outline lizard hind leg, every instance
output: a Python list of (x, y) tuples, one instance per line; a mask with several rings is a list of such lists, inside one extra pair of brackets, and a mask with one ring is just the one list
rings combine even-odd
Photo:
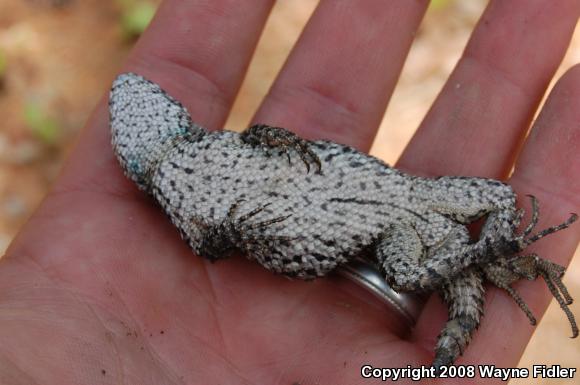
[(512, 258), (501, 258), (483, 267), (484, 274), (486, 279), (496, 286), (506, 291), (514, 300), (522, 310), (526, 314), (532, 325), (536, 325), (536, 320), (528, 306), (519, 295), (510, 285), (521, 279), (533, 280), (540, 276), (543, 278), (550, 291), (566, 315), (571, 326), (572, 330), (572, 338), (578, 337), (579, 331), (574, 315), (569, 308), (573, 301), (569, 293), (562, 280), (565, 271), (564, 267), (539, 257), (535, 254), (520, 256)]
[[(457, 228), (439, 245), (430, 249), (425, 248), (418, 234), (412, 226), (401, 223), (391, 224), (377, 245), (376, 255), (389, 283), (395, 290), (402, 289), (412, 290), (429, 288), (437, 290), (448, 307), (448, 320), (438, 338), (433, 366), (437, 368), (446, 365), (451, 365), (463, 352), (471, 340), (471, 335), (478, 328), (483, 311), (484, 291), (482, 284), (483, 274), (473, 266), (454, 272), (451, 266), (462, 267), (455, 259), (461, 258), (461, 251), (470, 246), (469, 234), (465, 228)], [(426, 262), (431, 262), (430, 267)]]
[(447, 366), (452, 365), (457, 358), (461, 355), (471, 340), (472, 333), (478, 328), (483, 313), (484, 293), (484, 289), (482, 284), (483, 278), (482, 274), (478, 271), (474, 269), (468, 269), (446, 282), (439, 291), (442, 298), (447, 305), (449, 318), (445, 326), (439, 335), (435, 350), (435, 357), (432, 365), (435, 369), (437, 373), (442, 366)]
[(390, 225), (378, 241), (376, 245), (375, 254), (380, 267), (387, 281), (392, 288), (396, 290), (413, 290), (418, 278), (415, 272), (420, 265), (425, 253), (425, 249), (419, 235), (413, 227), (404, 223), (398, 223)]
[(498, 244), (490, 255), (495, 255), (499, 257), (508, 254), (512, 255), (523, 251), (531, 244), (550, 234), (566, 229), (578, 219), (578, 215), (573, 213), (570, 216), (566, 221), (534, 233), (532, 232), (538, 222), (539, 216), (539, 205), (537, 199), (532, 195), (528, 195), (531, 201), (532, 208), (531, 213), (532, 216), (529, 223), (521, 233), (515, 234), (516, 229), (520, 223), (523, 211), (521, 209), (516, 211), (506, 210), (491, 213), (483, 226), (480, 236), (480, 240), (485, 243)]
[(405, 223), (391, 223), (375, 244), (375, 255), (389, 285), (396, 291), (427, 291), (436, 290), (447, 281), (477, 261), (479, 251), (476, 245), (469, 244), (469, 236), (465, 227), (459, 226), (452, 229), (437, 246), (426, 247), (417, 231), (412, 225)]

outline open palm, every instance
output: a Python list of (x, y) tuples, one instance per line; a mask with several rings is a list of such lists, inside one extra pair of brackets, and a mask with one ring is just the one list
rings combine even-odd
[[(105, 101), (97, 109), (51, 193), (9, 249), (0, 266), (0, 382), (4, 384), (126, 383), (131, 384), (361, 384), (360, 367), (366, 363), (383, 367), (429, 364), (436, 335), (447, 315), (437, 298), (430, 299), (413, 333), (404, 339), (388, 326), (389, 313), (336, 277), (309, 282), (289, 281), (239, 257), (213, 264), (193, 255), (158, 208), (123, 176), (111, 150)], [(516, 3), (491, 2), (455, 70), (398, 165), (409, 172), (426, 175), (454, 174), (502, 178), (516, 165), (510, 182), (519, 192), (538, 196), (544, 214), (539, 227), (559, 223), (580, 207), (580, 109), (580, 67), (572, 68), (558, 83), (525, 143), (527, 128), (546, 87), (562, 57), (580, 13), (579, 1), (548, 2), (536, 0)], [(332, 139), (368, 151), (427, 2), (347, 2), (322, 0), (254, 120), (292, 129), (303, 137)], [(160, 84), (187, 107), (195, 122), (218, 129), (225, 120), (273, 1), (240, 2), (221, 0), (213, 2), (166, 0), (124, 68), (139, 73)], [(505, 294), (490, 289), (482, 326), (459, 363), (490, 363), (514, 367), (532, 333), (525, 316)], [(540, 241), (533, 250), (554, 261), (566, 265), (580, 238), (577, 227)], [(517, 286), (538, 316), (548, 306), (548, 291), (537, 282)]]

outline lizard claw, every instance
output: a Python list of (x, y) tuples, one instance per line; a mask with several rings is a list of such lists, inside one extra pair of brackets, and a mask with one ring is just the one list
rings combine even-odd
[(536, 320), (531, 311), (527, 305), (516, 290), (511, 287), (511, 284), (521, 279), (534, 280), (541, 275), (553, 296), (558, 302), (567, 317), (572, 329), (572, 338), (576, 338), (579, 334), (579, 330), (576, 323), (575, 318), (568, 306), (574, 302), (562, 280), (565, 271), (564, 267), (542, 258), (535, 254), (529, 255), (519, 256), (512, 258), (501, 258), (487, 265), (483, 268), (486, 279), (498, 287), (506, 291), (514, 300), (526, 315), (532, 325), (536, 325)]
[(275, 242), (288, 243), (297, 238), (283, 235), (267, 235), (263, 234), (263, 230), (270, 225), (281, 222), (290, 217), (290, 215), (280, 216), (256, 222), (250, 221), (253, 217), (260, 213), (272, 203), (268, 203), (264, 204), (240, 216), (237, 215), (240, 204), (246, 200), (238, 198), (230, 207), (225, 217), (219, 222), (211, 225), (196, 217), (192, 217), (192, 221), (203, 231), (197, 252), (208, 259), (213, 262), (227, 257), (235, 250), (241, 250), (248, 243), (254, 243), (261, 244), (265, 242)]
[(241, 135), (242, 140), (252, 145), (259, 145), (268, 148), (277, 148), (281, 150), (281, 153), (286, 155), (291, 165), (291, 160), (289, 150), (292, 149), (297, 152), (307, 169), (307, 172), (310, 172), (310, 164), (315, 163), (320, 173), (321, 169), (321, 163), (319, 158), (310, 148), (308, 141), (301, 138), (295, 134), (283, 128), (269, 126), (261, 124), (253, 125)]
[(532, 209), (532, 217), (529, 223), (519, 236), (514, 239), (513, 249), (517, 252), (519, 251), (523, 251), (526, 247), (547, 235), (560, 231), (568, 227), (578, 219), (578, 215), (574, 213), (571, 213), (569, 218), (562, 223), (542, 230), (530, 236), (534, 227), (537, 225), (539, 217), (539, 206), (537, 198), (532, 195), (527, 195), (531, 199)]

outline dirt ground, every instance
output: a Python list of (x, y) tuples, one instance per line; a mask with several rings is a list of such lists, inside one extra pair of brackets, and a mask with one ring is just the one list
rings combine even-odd
[[(49, 189), (77, 135), (97, 101), (106, 91), (121, 63), (134, 42), (127, 34), (122, 22), (128, 1), (76, 0), (3, 0), (0, 4), (0, 129), (0, 256)], [(429, 11), (420, 30), (375, 142), (372, 153), (392, 164), (396, 161), (459, 57), (473, 27), (485, 5), (484, 1), (439, 0)], [(278, 2), (273, 11), (247, 76), (226, 127), (240, 130), (247, 124), (316, 4), (314, 0), (303, 0), (299, 2)], [(530, 368), (534, 364), (558, 364), (575, 368), (580, 360), (580, 342), (568, 338), (569, 328), (558, 306), (553, 303), (536, 332), (519, 366)], [(580, 260), (578, 253), (565, 279), (573, 296), (580, 297)], [(572, 45), (558, 73), (580, 61), (580, 33), (577, 29)], [(572, 307), (580, 317), (577, 305)]]

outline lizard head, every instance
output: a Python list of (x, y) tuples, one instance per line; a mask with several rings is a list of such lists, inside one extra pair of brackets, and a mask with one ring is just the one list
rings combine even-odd
[(176, 138), (185, 137), (190, 137), (202, 132), (203, 128), (193, 124), (187, 110), (177, 101), (170, 96), (156, 84), (135, 73), (125, 73), (118, 76), (113, 83), (109, 101), (110, 123), (113, 147), (116, 155), (126, 175), (136, 183), (140, 189), (148, 190), (151, 174), (156, 164)]

